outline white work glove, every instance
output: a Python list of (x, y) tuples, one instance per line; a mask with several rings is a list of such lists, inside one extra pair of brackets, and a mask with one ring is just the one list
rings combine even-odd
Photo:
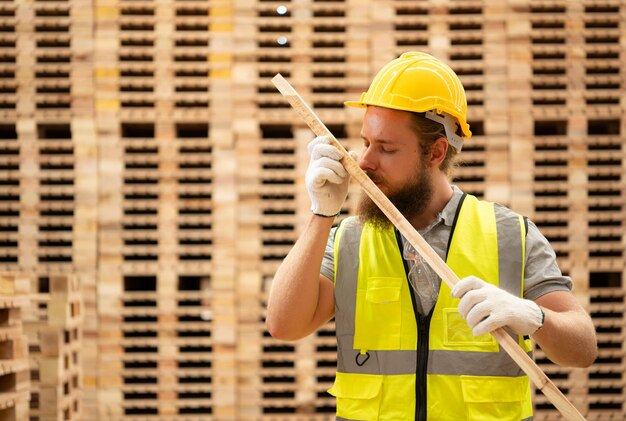
[(474, 276), (469, 276), (458, 282), (451, 291), (452, 296), (461, 299), (458, 308), (459, 312), (473, 331), (473, 335), (477, 336), (488, 333), (498, 328), (506, 326), (519, 335), (530, 335), (536, 332), (542, 326), (544, 315), (540, 307), (533, 301), (515, 296)]
[[(342, 152), (330, 143), (330, 139), (326, 136), (319, 136), (312, 140), (308, 145), (308, 150), (311, 157), (309, 165), (306, 174), (306, 186), (311, 202), (311, 210), (316, 214), (321, 216), (330, 217), (336, 216), (340, 211), (343, 204), (347, 196), (350, 177), (340, 161), (343, 156)], [(354, 154), (350, 153), (351, 157), (355, 158)]]

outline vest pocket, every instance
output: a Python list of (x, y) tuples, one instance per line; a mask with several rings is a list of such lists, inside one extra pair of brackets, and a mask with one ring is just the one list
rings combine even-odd
[(525, 404), (530, 402), (530, 386), (528, 377), (467, 376), (461, 376), (461, 383), (463, 399), (466, 405), (467, 419), (479, 421), (521, 420), (532, 416), (532, 406)]
[(366, 288), (357, 291), (354, 344), (354, 349), (381, 350), (392, 350), (400, 348), (401, 324), (401, 304), (400, 295), (402, 284), (402, 278), (396, 277), (368, 277)]
[(337, 416), (353, 420), (377, 420), (379, 416), (379, 412), (382, 393), (383, 375), (360, 374), (337, 372), (333, 386), (327, 392), (336, 397)]
[(491, 351), (498, 352), (498, 347), (497, 342), (492, 335), (486, 334), (475, 337), (466, 322), (460, 314), (457, 308), (443, 308), (444, 346), (452, 349), (460, 347), (465, 350), (486, 351)]

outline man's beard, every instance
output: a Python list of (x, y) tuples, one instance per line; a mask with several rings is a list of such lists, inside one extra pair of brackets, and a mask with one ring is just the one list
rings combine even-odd
[[(401, 213), (408, 219), (409, 219), (423, 212), (432, 197), (432, 186), (429, 174), (426, 170), (422, 169), (415, 173), (407, 183), (397, 191), (388, 193), (388, 198)], [(388, 218), (370, 198), (368, 195), (363, 192), (360, 197), (356, 212), (359, 218), (362, 223), (368, 222), (380, 229), (388, 228), (391, 224)], [(375, 181), (377, 177), (367, 174)]]

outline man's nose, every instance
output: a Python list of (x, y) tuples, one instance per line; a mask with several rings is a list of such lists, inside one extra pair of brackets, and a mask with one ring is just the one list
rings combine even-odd
[(364, 148), (360, 158), (359, 163), (360, 168), (366, 171), (371, 171), (376, 168), (375, 161), (375, 157), (372, 148)]

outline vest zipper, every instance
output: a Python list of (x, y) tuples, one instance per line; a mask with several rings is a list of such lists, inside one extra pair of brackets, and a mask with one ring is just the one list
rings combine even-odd
[[(429, 347), (429, 326), (434, 307), (430, 311), (428, 315), (423, 315), (419, 310), (423, 307), (417, 303), (416, 298), (409, 281), (409, 269), (406, 260), (402, 258), (406, 278), (408, 284), (418, 332), (418, 336), (416, 356), (415, 402), (415, 421), (426, 421), (427, 417), (427, 370)], [(403, 248), (401, 235), (397, 229), (394, 229), (397, 242), (401, 255)]]
[(417, 357), (416, 374), (416, 421), (426, 421), (427, 417), (427, 371), (429, 347), (429, 326), (432, 314), (432, 309), (426, 317), (417, 311), (415, 312), (418, 331)]

